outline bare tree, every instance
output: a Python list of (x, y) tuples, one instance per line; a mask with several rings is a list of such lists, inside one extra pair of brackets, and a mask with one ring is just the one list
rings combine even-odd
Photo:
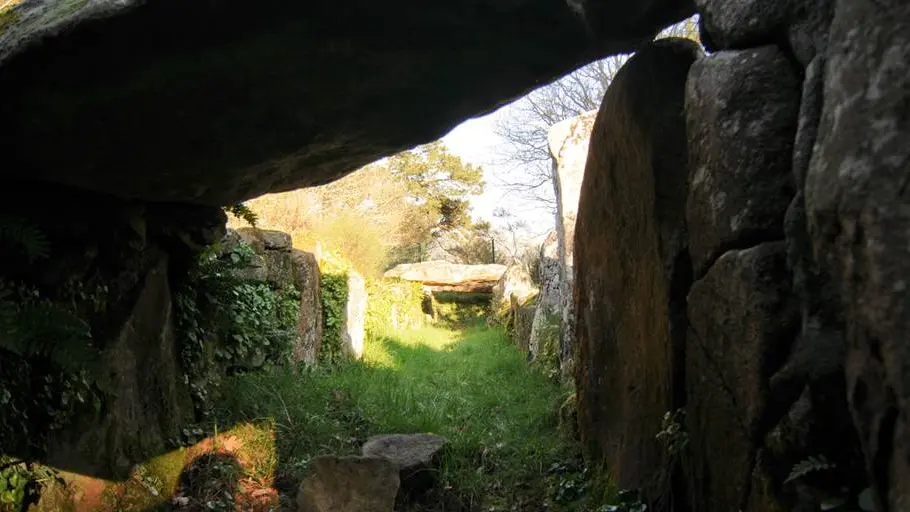
[[(497, 121), (496, 134), (504, 141), (497, 149), (497, 158), (494, 178), (506, 192), (534, 205), (555, 211), (555, 194), (552, 176), (552, 167), (547, 136), (550, 127), (561, 121), (598, 108), (606, 90), (615, 75), (631, 55), (616, 55), (594, 62), (579, 69), (554, 82), (537, 89), (508, 106)], [(661, 32), (657, 37), (682, 37), (698, 40), (697, 18), (693, 17), (670, 27)]]

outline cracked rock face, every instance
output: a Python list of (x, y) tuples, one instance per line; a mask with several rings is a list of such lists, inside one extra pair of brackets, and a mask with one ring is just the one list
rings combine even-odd
[(490, 110), (540, 84), (604, 55), (632, 50), (667, 25), (687, 17), (694, 9), (688, 1), (656, 0), (631, 4), (617, 0), (589, 0), (583, 12), (610, 12), (593, 25), (567, 3), (553, 0), (420, 2), (413, 0), (378, 2), (362, 0), (295, 2), (265, 0), (254, 5), (240, 1), (192, 2), (177, 0), (106, 2), (99, 0), (27, 0), (3, 9), (0, 19), (0, 148), (4, 156), (2, 181), (36, 180), (95, 190), (126, 198), (221, 205), (263, 194), (325, 183), (378, 158), (438, 138), (462, 120)]
[(817, 258), (839, 288), (846, 327), (847, 354), (845, 365), (850, 405), (878, 497), (877, 510), (907, 510), (910, 505), (910, 367), (907, 362), (910, 358), (910, 206), (910, 117), (908, 111), (910, 44), (910, 5), (905, 2), (838, 1), (826, 64), (821, 123), (806, 178), (805, 202), (809, 230)]

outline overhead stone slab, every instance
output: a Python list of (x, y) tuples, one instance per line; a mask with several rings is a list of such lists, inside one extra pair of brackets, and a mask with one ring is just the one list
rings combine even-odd
[(878, 500), (876, 510), (910, 510), (910, 325), (910, 131), (910, 3), (900, 1), (838, 0), (825, 65), (822, 116), (806, 180), (805, 200), (808, 223), (816, 258), (835, 280), (843, 307), (847, 344), (846, 368), (848, 397)]
[(325, 183), (380, 157), (441, 137), (461, 120), (492, 110), (538, 85), (600, 57), (633, 50), (663, 27), (685, 18), (694, 10), (689, 2), (662, 0), (630, 3), (617, 0), (590, 0), (589, 10), (609, 11), (593, 28), (566, 2), (557, 0), (428, 2), (412, 0), (376, 2), (362, 0), (293, 2), (265, 0), (252, 5), (241, 1), (13, 0), (0, 9), (0, 147), (5, 157), (0, 179), (50, 181), (136, 199), (223, 205), (258, 195)]
[(478, 265), (458, 264), (440, 260), (415, 263), (400, 264), (385, 272), (384, 277), (401, 279), (407, 281), (419, 282), (431, 286), (457, 285), (474, 282), (479, 283), (486, 283), (492, 288), (502, 277), (508, 266), (498, 264)]
[(619, 488), (642, 489), (650, 509), (669, 510), (672, 505), (663, 500), (670, 495), (667, 449), (657, 440), (665, 413), (681, 406), (684, 393), (680, 381), (683, 349), (685, 341), (685, 296), (691, 273), (685, 253), (686, 243), (685, 214), (687, 167), (684, 92), (689, 68), (703, 54), (695, 42), (679, 39), (663, 39), (639, 51), (619, 71), (607, 91), (594, 126), (579, 206), (575, 240), (575, 264), (577, 353), (575, 363), (579, 428), (582, 441), (609, 470), (613, 481)]

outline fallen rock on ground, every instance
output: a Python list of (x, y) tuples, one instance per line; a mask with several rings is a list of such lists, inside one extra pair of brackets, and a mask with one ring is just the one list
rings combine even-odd
[(383, 458), (394, 463), (398, 469), (401, 486), (401, 494), (406, 495), (413, 495), (421, 493), (432, 487), (435, 483), (440, 454), (447, 443), (446, 439), (440, 436), (431, 434), (390, 434), (370, 437), (362, 448), (362, 452), (365, 457), (372, 457)]
[(301, 483), (298, 492), (297, 503), (299, 512), (392, 512), (400, 484), (397, 465), (389, 459), (372, 457), (347, 457), (323, 456), (316, 459), (311, 463), (309, 476)]

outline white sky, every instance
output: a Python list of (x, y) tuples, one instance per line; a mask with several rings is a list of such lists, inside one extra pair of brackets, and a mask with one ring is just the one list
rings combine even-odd
[(494, 208), (501, 207), (515, 213), (517, 217), (527, 222), (530, 235), (544, 234), (555, 227), (555, 219), (550, 212), (533, 208), (525, 201), (504, 189), (493, 175), (493, 171), (499, 168), (495, 165), (496, 155), (496, 147), (503, 142), (495, 133), (496, 120), (506, 112), (507, 106), (488, 115), (467, 120), (448, 133), (442, 140), (450, 152), (460, 157), (465, 161), (483, 168), (486, 185), (484, 195), (471, 197), (472, 214), (475, 219), (491, 221), (495, 226), (502, 223), (492, 215)]

